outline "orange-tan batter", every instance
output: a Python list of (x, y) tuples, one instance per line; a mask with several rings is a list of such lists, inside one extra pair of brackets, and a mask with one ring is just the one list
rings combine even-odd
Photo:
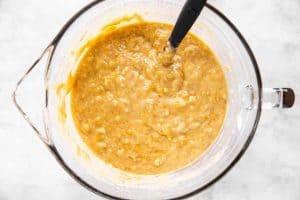
[(227, 97), (226, 81), (220, 65), (213, 53), (203, 41), (191, 34), (187, 35), (173, 57), (169, 57), (167, 64), (163, 50), (172, 29), (171, 25), (161, 23), (147, 22), (140, 20), (135, 23), (113, 28), (97, 37), (86, 45), (88, 50), (82, 58), (78, 66), (71, 91), (71, 105), (73, 118), (82, 138), (89, 148), (101, 159), (118, 169), (137, 174), (156, 174), (168, 172), (184, 167), (199, 157), (215, 140), (221, 128), (226, 111)]

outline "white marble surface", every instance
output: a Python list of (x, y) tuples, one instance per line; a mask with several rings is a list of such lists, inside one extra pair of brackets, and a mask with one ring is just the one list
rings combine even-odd
[[(68, 18), (89, 1), (83, 0), (62, 1), (58, 0), (0, 0), (0, 200), (12, 200), (69, 199), (76, 200), (82, 199), (91, 200), (100, 198), (84, 189), (69, 177), (56, 162), (13, 106), (11, 98), (12, 89), (18, 79), (24, 72), (25, 68), (31, 64), (54, 36)], [(293, 200), (300, 200), (300, 102), (298, 98), (294, 109), (281, 111), (264, 111), (261, 120), (257, 133), (249, 149), (239, 163), (220, 181), (212, 187), (193, 199), (210, 200), (250, 200), (265, 199), (280, 200), (284, 199)], [(299, 96), (300, 94), (300, 0), (283, 1), (279, 0), (211, 0), (210, 2), (226, 14), (239, 28), (249, 42), (256, 55), (261, 71), (265, 86), (270, 87), (276, 87), (280, 86), (293, 87)]]

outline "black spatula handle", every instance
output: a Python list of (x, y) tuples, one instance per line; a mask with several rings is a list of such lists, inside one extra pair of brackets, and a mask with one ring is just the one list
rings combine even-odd
[(202, 10), (205, 5), (207, 0), (187, 0), (178, 18), (172, 33), (169, 39), (170, 44), (173, 48), (177, 48), (194, 23), (200, 14)]

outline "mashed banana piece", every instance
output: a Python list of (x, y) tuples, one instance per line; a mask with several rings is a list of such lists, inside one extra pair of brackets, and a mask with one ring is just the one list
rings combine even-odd
[(82, 138), (89, 148), (101, 159), (118, 169), (137, 174), (156, 174), (168, 172), (184, 167), (199, 157), (215, 140), (221, 128), (226, 111), (227, 97), (227, 91), (225, 77), (218, 61), (207, 45), (194, 35), (188, 34), (167, 66), (162, 62), (163, 50), (172, 29), (172, 25), (140, 21), (140, 22), (113, 29), (106, 33), (101, 34), (95, 39), (87, 44), (88, 50), (80, 61), (75, 75), (71, 93), (71, 105), (73, 118)]

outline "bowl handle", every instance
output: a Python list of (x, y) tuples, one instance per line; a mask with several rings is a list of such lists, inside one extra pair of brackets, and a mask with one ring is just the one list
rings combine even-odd
[[(45, 68), (38, 69), (47, 73), (51, 56), (54, 49), (54, 45), (50, 45), (45, 49), (41, 55), (26, 72), (17, 83), (12, 95), (13, 101), (16, 107), (28, 123), (33, 129), (41, 140), (50, 147), (51, 143), (47, 133), (47, 128), (45, 122), (43, 120), (45, 111), (45, 106), (47, 102), (46, 87), (45, 80), (46, 82), (46, 76), (41, 75), (40, 70), (38, 75), (34, 77), (33, 74), (36, 70), (38, 65), (40, 65), (43, 60), (45, 61)], [(39, 110), (41, 115), (37, 117), (39, 112), (34, 112), (36, 105), (38, 99), (41, 105), (44, 109)], [(24, 108), (29, 107), (26, 112)], [(39, 84), (38, 79), (42, 80)], [(44, 129), (46, 131), (40, 131)]]
[[(262, 109), (266, 110), (271, 109), (288, 109), (293, 107), (295, 102), (295, 94), (293, 89), (291, 88), (262, 88), (262, 96), (261, 103)], [(257, 99), (258, 101), (258, 96), (254, 89), (252, 85), (249, 85), (245, 87), (244, 94), (242, 100), (242, 102), (246, 109), (252, 110), (255, 106)]]
[(263, 98), (262, 108), (264, 109), (283, 108), (289, 108), (293, 107), (295, 100), (295, 94), (292, 88), (264, 88), (263, 91), (262, 100)]

